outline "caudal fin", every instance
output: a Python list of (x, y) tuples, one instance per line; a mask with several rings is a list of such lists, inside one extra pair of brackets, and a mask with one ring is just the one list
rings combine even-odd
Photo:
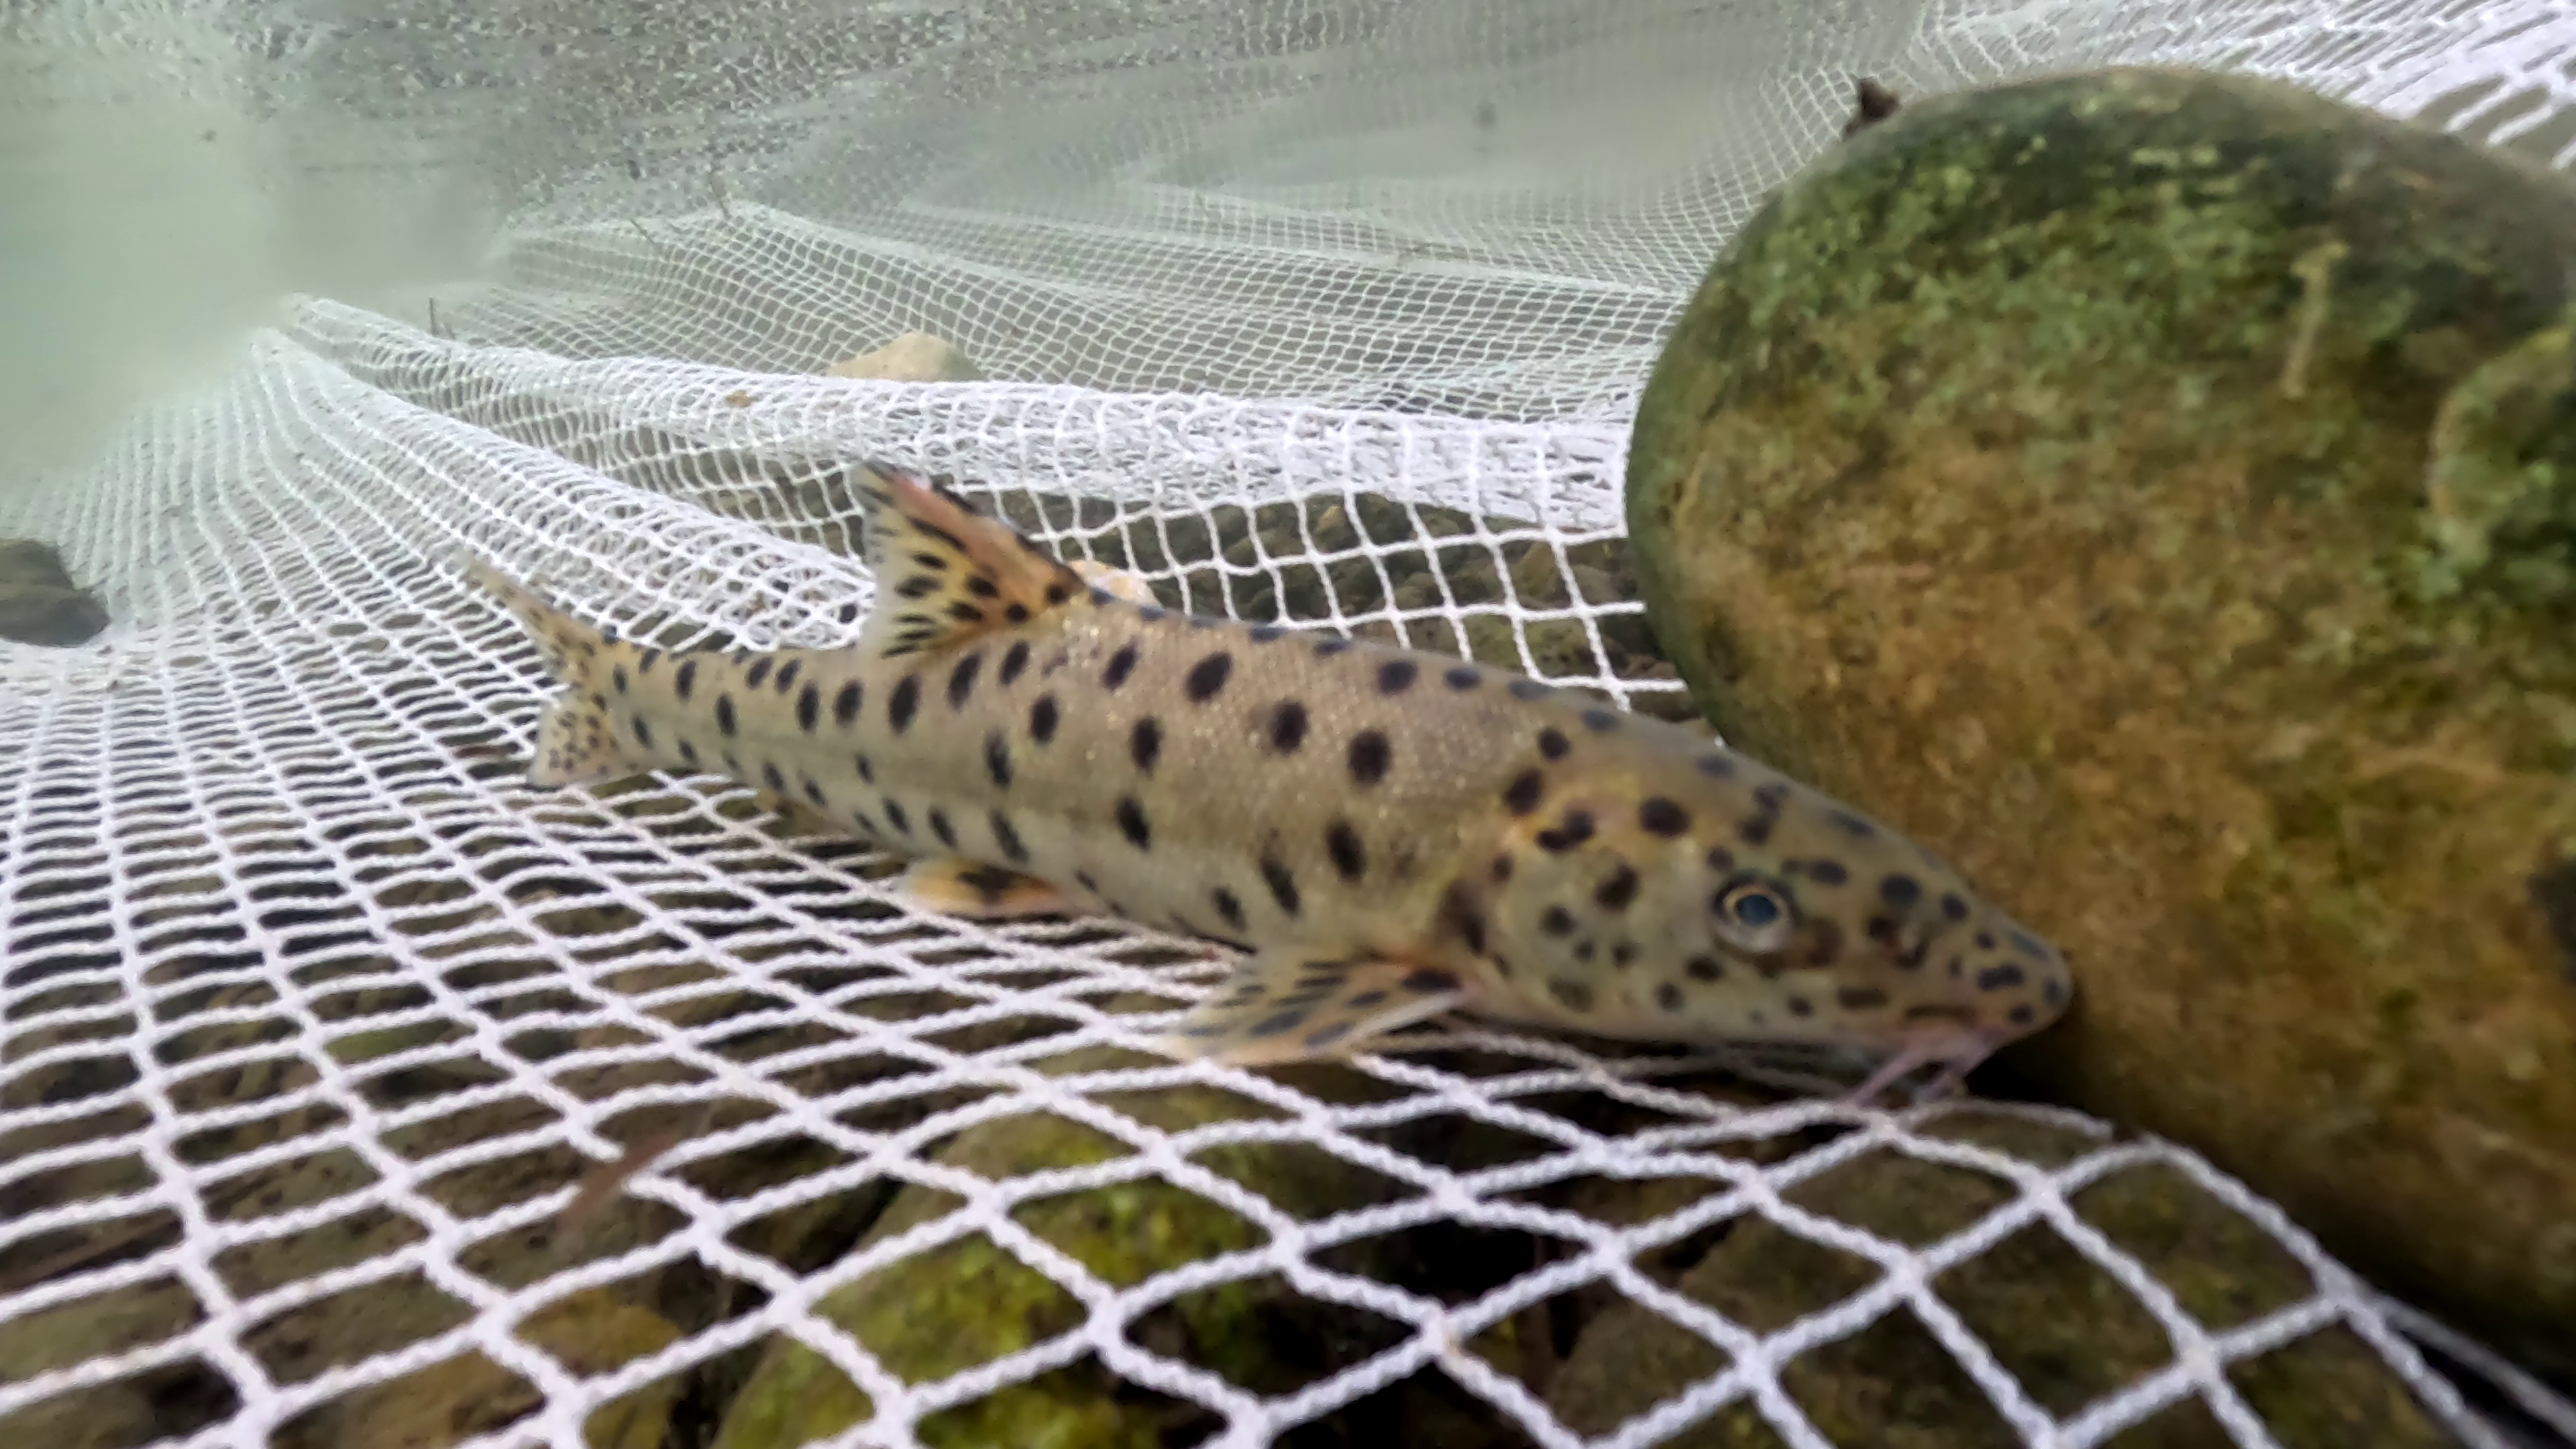
[(567, 688), (545, 711), (527, 781), (543, 789), (581, 785), (630, 776), (646, 768), (621, 750), (601, 692), (591, 681), (611, 667), (602, 657), (623, 648), (609, 636), (571, 617), (539, 594), (478, 558), (461, 560), (467, 577), (500, 600), (525, 626), (550, 670)]

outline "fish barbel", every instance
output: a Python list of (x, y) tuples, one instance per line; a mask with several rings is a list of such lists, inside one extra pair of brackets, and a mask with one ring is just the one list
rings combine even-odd
[(1231, 944), (1253, 954), (1166, 1039), (1170, 1051), (1249, 1064), (1340, 1053), (1448, 1011), (1616, 1038), (1684, 1044), (1792, 1042), (1870, 1049), (1885, 1060), (1851, 1097), (1865, 1101), (1918, 1067), (1939, 1064), (1944, 1092), (1996, 1048), (2058, 1018), (2072, 991), (2067, 963), (1925, 849), (1856, 810), (1681, 728), (1462, 659), (1165, 610), (1131, 576), (1095, 582), (948, 490), (889, 464), (861, 487), (877, 601), (853, 647), (668, 653), (592, 628), (479, 561), (467, 569), (525, 623), (566, 692), (546, 709), (529, 781), (540, 788), (583, 785), (653, 770), (726, 774), (881, 847), (914, 857), (904, 888), (924, 908), (980, 918), (1102, 913)]

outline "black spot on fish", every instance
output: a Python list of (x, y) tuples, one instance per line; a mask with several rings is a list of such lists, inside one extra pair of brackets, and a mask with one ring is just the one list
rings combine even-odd
[(2046, 951), (2042, 944), (2034, 937), (2023, 931), (2015, 930), (2009, 934), (2015, 949), (2024, 955), (2036, 959), (2045, 959)]
[(853, 724), (862, 707), (864, 696), (863, 686), (854, 681), (845, 684), (835, 695), (833, 717), (837, 726), (847, 728)]
[(1190, 669), (1185, 678), (1185, 695), (1192, 703), (1204, 703), (1214, 698), (1222, 689), (1230, 676), (1231, 666), (1231, 654), (1220, 652), (1205, 657)]
[(1258, 867), (1274, 900), (1284, 913), (1293, 916), (1300, 912), (1300, 894), (1293, 875), (1286, 865), (1274, 858), (1265, 855)]
[(1639, 892), (1640, 878), (1635, 870), (1624, 862), (1596, 888), (1595, 897), (1596, 903), (1606, 910), (1624, 910), (1634, 902)]
[(919, 699), (919, 681), (917, 676), (907, 675), (899, 681), (890, 694), (887, 709), (888, 723), (893, 732), (900, 734), (907, 729), (917, 711)]
[(1139, 772), (1150, 774), (1158, 761), (1162, 737), (1158, 721), (1150, 716), (1138, 720), (1131, 730), (1130, 745), (1131, 759)]
[(1319, 641), (1314, 648), (1315, 656), (1321, 658), (1329, 658), (1346, 651), (1353, 647), (1351, 639), (1335, 637)]
[(1399, 984), (1400, 989), (1413, 995), (1429, 995), (1456, 989), (1458, 983), (1455, 977), (1446, 972), (1426, 968), (1410, 972)]
[(1607, 732), (1617, 728), (1620, 722), (1619, 716), (1613, 711), (1595, 708), (1584, 711), (1580, 717), (1586, 728), (1597, 733)]
[(663, 651), (658, 648), (647, 648), (641, 652), (638, 663), (638, 675), (649, 674), (662, 656)]
[(1693, 979), (1703, 982), (1716, 982), (1724, 975), (1722, 963), (1714, 956), (1701, 955), (1690, 958), (1685, 966), (1686, 973)]
[(756, 689), (762, 685), (776, 662), (772, 659), (764, 657), (754, 661), (744, 676), (744, 683), (747, 688)]
[(1882, 879), (1879, 890), (1880, 898), (1891, 908), (1902, 910), (1912, 905), (1921, 898), (1921, 884), (1911, 876), (1899, 873), (1889, 875)]
[(1487, 944), (1485, 923), (1474, 896), (1461, 882), (1453, 881), (1444, 893), (1442, 904), (1442, 915), (1471, 953), (1480, 956), (1486, 954)]
[(1493, 860), (1490, 873), (1493, 880), (1497, 883), (1507, 882), (1511, 879), (1514, 869), (1512, 857), (1507, 854), (1499, 854)]
[(1363, 730), (1352, 738), (1348, 752), (1348, 771), (1354, 782), (1363, 786), (1372, 786), (1383, 780), (1391, 764), (1391, 747), (1388, 737), (1381, 730)]
[(1549, 993), (1563, 1008), (1576, 1013), (1589, 1013), (1595, 1004), (1595, 992), (1589, 983), (1563, 978), (1551, 978), (1546, 985)]
[(1267, 727), (1270, 749), (1282, 754), (1294, 753), (1301, 745), (1308, 730), (1308, 715), (1304, 704), (1293, 700), (1280, 702), (1271, 711)]
[(782, 772), (774, 761), (763, 764), (762, 778), (772, 792), (784, 793), (786, 787)]
[(1981, 931), (1974, 938), (1974, 943), (1977, 949), (1983, 951), (1990, 951), (1994, 949), (1996, 944), (1995, 939), (1991, 933)]
[(1328, 1047), (1348, 1035), (1353, 1028), (1350, 1022), (1334, 1022), (1307, 1034), (1302, 1040), (1302, 1045), (1311, 1050), (1319, 1050)]
[(1545, 697), (1552, 692), (1550, 687), (1528, 677), (1515, 677), (1507, 687), (1509, 693), (1514, 697), (1524, 701), (1535, 701)]
[(1006, 620), (1013, 624), (1025, 623), (1030, 616), (1029, 611), (1025, 606), (1017, 602), (1012, 602), (1007, 605), (1004, 611)]
[(1100, 895), (1100, 887), (1094, 878), (1086, 872), (1077, 871), (1075, 875), (1076, 883), (1085, 891), (1095, 896)]
[(804, 782), (804, 793), (815, 806), (829, 806), (825, 793), (819, 784), (810, 779)]
[(1652, 797), (1643, 802), (1639, 810), (1639, 822), (1641, 827), (1652, 834), (1666, 838), (1677, 837), (1687, 832), (1691, 821), (1688, 812), (1675, 802), (1662, 797)]
[(947, 566), (947, 559), (939, 554), (927, 551), (917, 551), (910, 556), (913, 562), (921, 568), (935, 572), (944, 572)]
[(2019, 987), (2026, 979), (2022, 968), (2016, 965), (2007, 964), (1983, 969), (1976, 974), (1975, 983), (1980, 991), (1993, 991)]
[(982, 656), (979, 651), (969, 653), (954, 666), (946, 685), (946, 696), (953, 709), (962, 708), (971, 695), (980, 671)]
[(1533, 768), (1522, 772), (1508, 784), (1501, 798), (1506, 807), (1514, 815), (1525, 815), (1535, 810), (1541, 801), (1544, 790), (1544, 777), (1540, 770)]
[(1777, 822), (1777, 816), (1765, 814), (1751, 817), (1739, 822), (1736, 828), (1740, 840), (1746, 845), (1758, 848), (1767, 843)]
[(1011, 820), (999, 809), (990, 812), (989, 821), (990, 828), (1000, 852), (1005, 858), (1016, 863), (1026, 863), (1030, 857)]
[(678, 751), (684, 762), (692, 767), (698, 766), (699, 760), (699, 754), (692, 742), (682, 738), (678, 744)]
[(1266, 624), (1252, 628), (1247, 636), (1255, 643), (1266, 643), (1273, 642), (1285, 635), (1288, 631), (1282, 627), (1274, 624)]
[(942, 809), (933, 806), (927, 813), (926, 820), (933, 834), (944, 846), (953, 851), (958, 849), (958, 840), (951, 824)]
[(1698, 771), (1708, 777), (1721, 779), (1730, 777), (1735, 773), (1734, 761), (1724, 754), (1709, 754), (1698, 757), (1694, 763)]
[(1887, 1005), (1889, 999), (1886, 991), (1873, 987), (1845, 986), (1837, 991), (1837, 1003), (1843, 1009), (1849, 1011), (1861, 1011), (1878, 1009)]
[(1354, 827), (1346, 820), (1336, 819), (1326, 830), (1327, 851), (1337, 871), (1345, 881), (1357, 882), (1365, 875), (1366, 865), (1363, 843)]
[(1411, 661), (1398, 659), (1382, 663), (1377, 672), (1377, 687), (1380, 693), (1386, 695), (1400, 694), (1411, 688), (1418, 676), (1418, 667)]
[(1239, 932), (1246, 928), (1246, 920), (1241, 902), (1234, 893), (1222, 886), (1211, 891), (1211, 901), (1219, 916), (1229, 928)]
[(1567, 811), (1556, 828), (1539, 832), (1535, 839), (1540, 847), (1552, 853), (1560, 853), (1575, 848), (1592, 838), (1596, 824), (1590, 813), (1579, 809)]
[(773, 681), (773, 686), (777, 693), (783, 697), (789, 692), (800, 670), (800, 662), (792, 660), (782, 665)]
[(1140, 618), (1149, 623), (1159, 622), (1168, 617), (1168, 611), (1157, 605), (1142, 604), (1134, 606), (1135, 611)]
[(796, 717), (801, 731), (810, 734), (815, 730), (820, 717), (820, 696), (818, 688), (809, 682), (800, 693), (796, 708)]
[(2046, 982), (2043, 991), (2043, 1001), (2052, 1008), (2063, 1005), (2067, 998), (2068, 990), (2066, 983), (2060, 979), (2052, 978)]
[(906, 835), (912, 833), (906, 810), (893, 797), (887, 796), (882, 799), (883, 812), (888, 820), (897, 830)]
[(2016, 1004), (2007, 1012), (2008, 1020), (2015, 1025), (2028, 1025), (2036, 1018), (2033, 1009), (2027, 1004)]
[(612, 669), (612, 683), (614, 691), (623, 695), (629, 691), (629, 681), (627, 673), (624, 667), (620, 665)]
[(719, 694), (715, 708), (715, 719), (721, 734), (727, 737), (734, 737), (737, 732), (737, 719), (732, 700), (728, 694)]
[(1444, 683), (1453, 691), (1462, 692), (1474, 689), (1481, 682), (1481, 672), (1471, 666), (1460, 665), (1447, 669), (1443, 676)]
[(1538, 747), (1543, 757), (1551, 761), (1563, 758), (1571, 749), (1570, 741), (1560, 730), (1550, 727), (1541, 730), (1537, 738)]
[(967, 581), (968, 591), (978, 597), (989, 599), (998, 597), (999, 591), (993, 579), (983, 574), (970, 575)]
[(1792, 1015), (1803, 1018), (1812, 1015), (1813, 1009), (1812, 1003), (1806, 996), (1793, 994), (1787, 997), (1785, 1004)]
[(1572, 933), (1575, 924), (1572, 915), (1561, 906), (1551, 905), (1542, 914), (1540, 921), (1541, 931), (1553, 936), (1563, 936)]
[(924, 576), (916, 575), (906, 578), (896, 586), (895, 592), (904, 599), (918, 600), (936, 591), (940, 586), (936, 579)]
[(984, 748), (984, 759), (988, 775), (997, 789), (1007, 789), (1013, 781), (1013, 767), (1005, 735), (999, 730), (989, 733)]
[(1827, 813), (1826, 818), (1829, 823), (1853, 838), (1866, 839), (1873, 837), (1877, 832), (1870, 822), (1846, 811), (1835, 810)]
[(1115, 811), (1116, 820), (1123, 836), (1138, 850), (1149, 850), (1151, 842), (1150, 825), (1140, 803), (1132, 795), (1120, 798)]
[(1130, 642), (1115, 652), (1106, 665), (1102, 679), (1103, 687), (1113, 691), (1122, 686), (1139, 660), (1140, 650), (1136, 643)]
[(1589, 938), (1578, 943), (1573, 951), (1574, 958), (1579, 962), (1590, 963), (1596, 955), (1596, 944)]
[(1666, 1013), (1678, 1013), (1684, 1005), (1684, 997), (1678, 986), (1670, 982), (1665, 982), (1656, 987), (1655, 998), (1658, 1005)]
[(1042, 696), (1032, 704), (1029, 717), (1029, 729), (1031, 736), (1036, 743), (1044, 745), (1050, 742), (1059, 724), (1059, 709), (1053, 694)]
[(1952, 923), (1965, 920), (1971, 911), (1965, 900), (1955, 893), (1943, 894), (1940, 905), (1943, 916)]
[(1023, 673), (1030, 657), (1030, 644), (1024, 640), (1013, 644), (1005, 654), (997, 671), (996, 680), (999, 685), (1008, 687)]
[(951, 619), (963, 623), (981, 623), (986, 619), (983, 611), (975, 606), (961, 600), (950, 604), (946, 612)]
[(1816, 859), (1807, 862), (1806, 871), (1809, 878), (1822, 885), (1838, 886), (1848, 882), (1848, 871), (1840, 862), (1829, 859)]
[(638, 745), (650, 749), (652, 742), (651, 735), (647, 722), (643, 716), (639, 715), (632, 719), (632, 729)]
[(678, 666), (674, 678), (674, 690), (677, 698), (684, 701), (691, 697), (697, 665), (697, 661), (693, 659), (686, 659)]
[(1303, 1009), (1291, 1009), (1278, 1012), (1255, 1024), (1248, 1034), (1256, 1038), (1273, 1037), (1287, 1033), (1303, 1023), (1309, 1014)]

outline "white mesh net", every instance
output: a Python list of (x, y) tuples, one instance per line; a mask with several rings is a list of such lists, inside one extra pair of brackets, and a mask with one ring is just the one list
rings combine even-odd
[[(2576, 1413), (2467, 1342), (2379, 1297), (2270, 1207), (2183, 1151), (2056, 1113), (1977, 1105), (1872, 1119), (1744, 1095), (1705, 1058), (1597, 1057), (1545, 1037), (1486, 1030), (1336, 1072), (1251, 1076), (1125, 1051), (1221, 974), (1207, 947), (1101, 922), (977, 925), (908, 911), (882, 857), (804, 836), (701, 780), (557, 797), (517, 783), (544, 682), (513, 624), (464, 592), (446, 560), (466, 544), (634, 631), (757, 645), (846, 641), (869, 594), (839, 468), (877, 454), (947, 472), (1066, 552), (1134, 564), (1202, 609), (1366, 631), (1491, 657), (1669, 715), (1687, 708), (1647, 641), (1616, 548), (1625, 425), (1663, 327), (1756, 200), (1837, 134), (1856, 73), (1917, 93), (2053, 68), (2156, 59), (2261, 71), (2570, 160), (2576, 15), (2550, 2), (1746, 0), (1742, 3), (882, 3), (74, 4), (0, 10), (1, 63), (62, 134), (175, 93), (217, 103), (257, 138), (252, 180), (357, 212), (430, 174), (505, 223), (480, 277), (355, 303), (300, 299), (201, 389), (166, 389), (84, 469), (0, 495), (0, 534), (52, 541), (116, 621), (88, 648), (0, 647), (0, 1433), (12, 1443), (766, 1445), (830, 1430), (833, 1443), (1881, 1443), (2153, 1443), (2576, 1442)], [(958, 343), (993, 382), (922, 384), (831, 380), (823, 368), (915, 329)], [(612, 1193), (583, 1195), (629, 1144), (668, 1151)]]

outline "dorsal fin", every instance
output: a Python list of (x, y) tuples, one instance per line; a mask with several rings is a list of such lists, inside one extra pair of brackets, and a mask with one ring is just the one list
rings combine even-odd
[(886, 658), (936, 650), (992, 630), (1017, 625), (1089, 593), (1090, 587), (1076, 572), (1004, 522), (975, 513), (958, 495), (908, 470), (881, 463), (865, 465), (878, 479), (858, 487), (869, 520), (868, 560), (881, 590), (859, 645)]

